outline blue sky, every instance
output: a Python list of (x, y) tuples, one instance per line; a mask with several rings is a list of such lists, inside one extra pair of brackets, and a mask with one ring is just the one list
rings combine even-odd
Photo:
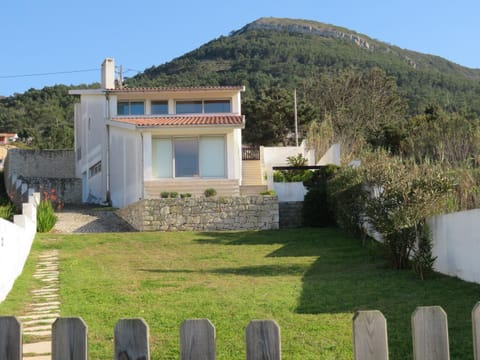
[(122, 64), (124, 70), (131, 69), (125, 76), (130, 76), (151, 66), (162, 64), (222, 35), (226, 35), (261, 17), (284, 17), (313, 20), (345, 27), (397, 46), (444, 57), (459, 64), (473, 68), (480, 68), (480, 1), (476, 0), (362, 0), (327, 1), (323, 0), (268, 0), (218, 1), (214, 0), (192, 1), (172, 1), (138, 0), (134, 1), (88, 0), (79, 1), (57, 0), (1, 0), (0, 5), (0, 30), (1, 34), (0, 69), (0, 95), (7, 96), (34, 88), (40, 88), (56, 84), (78, 84), (99, 81), (99, 71), (90, 71), (39, 76), (17, 76), (24, 75), (98, 69), (104, 57), (114, 57), (117, 65)]

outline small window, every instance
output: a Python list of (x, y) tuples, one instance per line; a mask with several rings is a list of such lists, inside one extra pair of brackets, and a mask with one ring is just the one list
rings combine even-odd
[(117, 103), (117, 115), (144, 115), (145, 113), (145, 109), (144, 102), (133, 102), (127, 101), (123, 102), (123, 101)]
[(168, 102), (166, 101), (152, 101), (151, 104), (151, 113), (152, 115), (157, 114), (168, 114)]
[(177, 101), (176, 104), (176, 114), (189, 114), (202, 113), (202, 102), (201, 100), (199, 101)]
[(89, 168), (89, 176), (90, 178), (101, 172), (101, 161), (98, 162)]
[(205, 100), (204, 103), (204, 112), (207, 113), (230, 113), (231, 111), (230, 101), (228, 100)]

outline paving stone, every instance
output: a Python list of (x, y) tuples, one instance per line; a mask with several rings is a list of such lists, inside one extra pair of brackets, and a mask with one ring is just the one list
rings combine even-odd
[(55, 321), (57, 317), (53, 317), (52, 315), (52, 317), (40, 319), (31, 320), (23, 322), (22, 321), (22, 325), (26, 326), (27, 325), (33, 325), (41, 323), (46, 324), (44, 323), (51, 324)]
[(32, 290), (32, 293), (37, 294), (37, 293), (54, 292), (58, 292), (59, 290), (59, 288), (51, 287), (49, 288), (44, 288), (36, 290)]
[[(60, 317), (60, 313), (47, 313), (45, 314), (41, 314), (37, 315), (31, 314), (33, 315), (26, 315), (18, 317), (21, 320), (26, 320), (26, 321), (31, 320), (36, 320), (39, 322), (43, 321), (43, 319), (44, 319), (48, 320), (52, 318), (56, 318)], [(25, 323), (22, 321), (22, 325), (23, 324)]]
[(41, 336), (51, 336), (51, 330), (35, 331), (24, 330), (23, 333), (24, 335)]
[(59, 294), (51, 293), (45, 293), (43, 294), (37, 294), (33, 295), (33, 298), (37, 299), (40, 298), (48, 299), (57, 298), (59, 297)]
[[(50, 306), (41, 306), (37, 307), (30, 312), (32, 313), (36, 313), (38, 314), (51, 312), (60, 310), (58, 305), (52, 305)], [(43, 304), (38, 304), (41, 305)]]
[(23, 353), (34, 354), (49, 354), (51, 351), (51, 342), (49, 341), (41, 341), (43, 342), (39, 342), (28, 344), (24, 344), (23, 347)]
[(49, 301), (51, 302), (47, 302), (40, 304), (33, 304), (34, 307), (45, 306), (61, 305), (59, 301)]
[(41, 325), (29, 327), (24, 327), (23, 329), (24, 333), (26, 331), (41, 331), (46, 330), (51, 331), (52, 327), (51, 323), (50, 325), (46, 324), (48, 325)]

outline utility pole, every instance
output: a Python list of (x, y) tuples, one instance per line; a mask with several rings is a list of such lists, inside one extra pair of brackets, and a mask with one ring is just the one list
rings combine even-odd
[(120, 70), (119, 73), (119, 89), (123, 89), (123, 69), (122, 65), (120, 65), (119, 70)]
[(298, 128), (297, 111), (297, 104), (296, 87), (294, 90), (294, 113), (295, 131), (295, 136), (296, 144), (297, 148), (299, 146), (298, 141)]

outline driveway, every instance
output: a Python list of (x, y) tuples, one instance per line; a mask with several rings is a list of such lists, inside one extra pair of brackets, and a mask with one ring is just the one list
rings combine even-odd
[(90, 233), (113, 232), (129, 232), (134, 231), (130, 225), (120, 218), (109, 208), (104, 208), (93, 205), (84, 205), (80, 206), (67, 206), (60, 211), (56, 212), (58, 219), (53, 231), (57, 233)]

